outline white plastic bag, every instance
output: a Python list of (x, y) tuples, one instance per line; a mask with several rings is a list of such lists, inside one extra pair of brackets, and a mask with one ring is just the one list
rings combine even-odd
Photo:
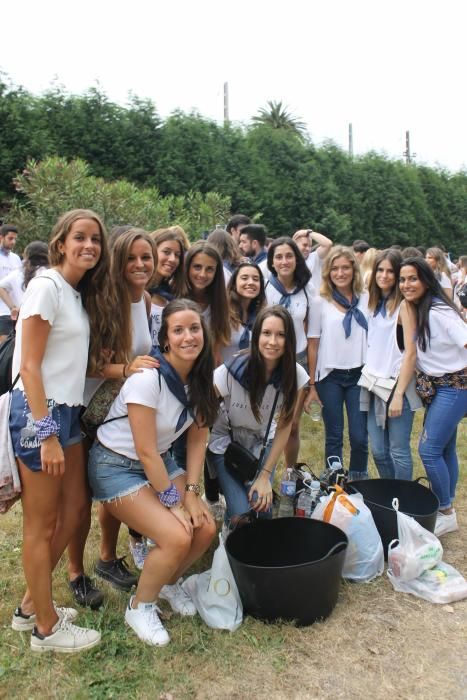
[(467, 598), (467, 582), (459, 572), (452, 566), (443, 562), (440, 562), (432, 568), (423, 572), (419, 577), (410, 581), (404, 581), (394, 575), (394, 573), (388, 568), (387, 575), (395, 590), (412, 594), (436, 604), (446, 604)]
[(340, 487), (336, 487), (336, 491), (323, 499), (316, 507), (311, 517), (315, 519), (330, 523), (340, 528), (347, 536), (349, 541), (344, 562), (342, 577), (348, 579), (359, 582), (367, 582), (382, 574), (384, 570), (384, 554), (382, 542), (371, 512), (364, 502), (361, 493), (348, 495)]
[(241, 625), (243, 618), (243, 608), (224, 545), (222, 535), (219, 533), (219, 545), (214, 554), (211, 569), (200, 574), (195, 574), (186, 579), (183, 586), (195, 605), (200, 616), (209, 627), (234, 631)]
[(9, 509), (20, 496), (21, 490), (21, 485), (16, 462), (14, 455), (9, 426), (9, 413), (10, 409), (11, 393), (8, 392), (0, 396), (0, 513), (6, 513)]
[(399, 504), (398, 499), (394, 498), (392, 503), (393, 507), (397, 512), (398, 540), (391, 541), (388, 548), (388, 565), (393, 575), (402, 581), (410, 581), (418, 577), (425, 571), (432, 568), (442, 560), (443, 548), (438, 538), (432, 533), (424, 528), (413, 518), (399, 511)]

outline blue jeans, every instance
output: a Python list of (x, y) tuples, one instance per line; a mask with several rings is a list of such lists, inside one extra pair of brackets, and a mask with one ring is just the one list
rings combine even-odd
[[(243, 484), (228, 471), (225, 465), (223, 454), (216, 454), (207, 449), (206, 454), (206, 458), (210, 467), (215, 469), (226, 501), (226, 506), (225, 523), (230, 524), (231, 517), (242, 515), (250, 510), (251, 506), (248, 498), (248, 494), (252, 482), (248, 482)], [(264, 513), (260, 513), (258, 517), (267, 518), (272, 518), (272, 508)], [(270, 451), (272, 444), (272, 440), (267, 443), (264, 460), (266, 459)], [(273, 481), (275, 468), (270, 477), (271, 484)]]
[(343, 462), (343, 444), (344, 422), (343, 408), (345, 403), (347, 413), (350, 444), (350, 459), (349, 472), (352, 479), (367, 478), (368, 454), (367, 414), (360, 410), (360, 388), (357, 384), (361, 374), (361, 367), (347, 370), (334, 369), (322, 380), (316, 383), (316, 388), (323, 407), (322, 413), (325, 430), (325, 458), (336, 454)]
[(467, 412), (467, 390), (458, 389), (451, 387), (437, 387), (435, 396), (427, 409), (424, 426), (419, 443), (419, 453), (434, 492), (438, 496), (441, 509), (449, 508), (454, 500), (458, 476), (458, 462), (456, 450), (457, 425)]
[(368, 431), (372, 453), (380, 478), (411, 480), (412, 476), (413, 465), (410, 444), (410, 440), (414, 417), (414, 413), (411, 409), (406, 396), (404, 396), (401, 417), (387, 417), (385, 429), (376, 425), (374, 396), (371, 396), (368, 414)]

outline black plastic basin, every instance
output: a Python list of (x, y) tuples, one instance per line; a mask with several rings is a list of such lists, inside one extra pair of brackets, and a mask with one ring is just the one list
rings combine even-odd
[(400, 511), (412, 517), (430, 532), (434, 532), (437, 514), (439, 507), (439, 499), (431, 490), (419, 483), (419, 479), (414, 481), (410, 481), (386, 479), (370, 479), (350, 482), (347, 487), (349, 491), (353, 489), (362, 494), (365, 503), (371, 511), (377, 528), (382, 540), (385, 558), (387, 560), (388, 545), (394, 539), (398, 539), (397, 515), (391, 504), (394, 498), (398, 498)]
[(346, 535), (337, 527), (323, 522), (299, 518), (281, 518), (273, 520), (258, 520), (251, 524), (240, 527), (231, 533), (226, 542), (226, 549), (245, 612), (259, 619), (272, 622), (278, 619), (296, 622), (299, 626), (309, 625), (330, 615), (337, 601), (345, 554), (348, 542)]

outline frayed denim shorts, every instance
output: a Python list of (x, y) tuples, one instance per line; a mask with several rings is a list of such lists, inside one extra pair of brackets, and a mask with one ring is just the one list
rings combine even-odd
[[(38, 472), (42, 471), (41, 458), (41, 443), (37, 437), (33, 417), (24, 392), (18, 389), (13, 389), (11, 402), (9, 424), (14, 453), (31, 471)], [(82, 406), (70, 406), (63, 404), (57, 404), (53, 399), (47, 399), (49, 415), (56, 421), (59, 430), (58, 439), (63, 449), (81, 442), (82, 438), (79, 418)]]
[[(142, 488), (150, 486), (142, 464), (139, 460), (134, 460), (113, 451), (95, 441), (89, 455), (88, 466), (88, 477), (93, 499), (100, 502), (110, 502), (137, 492)], [(173, 480), (179, 476), (184, 475), (185, 471), (177, 465), (170, 453), (166, 452), (161, 456), (166, 467), (169, 478)]]

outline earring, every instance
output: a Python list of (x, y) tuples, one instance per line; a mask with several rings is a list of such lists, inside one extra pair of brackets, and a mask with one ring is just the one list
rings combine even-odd
[(163, 352), (166, 353), (169, 351), (169, 346), (167, 343), (163, 348)]

